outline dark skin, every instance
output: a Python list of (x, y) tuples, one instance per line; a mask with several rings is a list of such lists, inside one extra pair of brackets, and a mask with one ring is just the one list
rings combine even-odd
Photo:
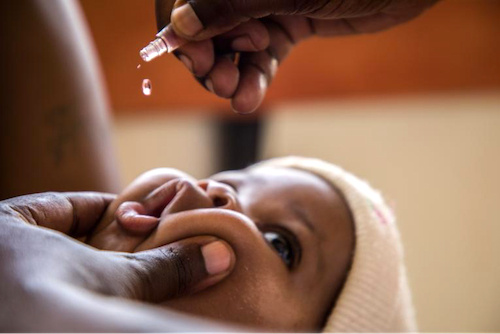
[[(90, 234), (114, 196), (102, 193), (44, 193), (13, 198), (19, 195), (47, 191), (77, 191), (88, 190), (114, 192), (121, 188), (109, 134), (108, 103), (93, 46), (77, 0), (21, 0), (0, 3), (0, 55), (2, 67), (0, 98), (0, 201), (0, 215), (0, 332), (143, 332), (228, 330), (215, 323), (209, 323), (157, 307), (151, 304), (207, 287), (225, 278), (231, 272), (235, 254), (224, 241), (203, 235), (178, 241), (157, 249), (133, 254), (99, 251), (76, 241)], [(217, 254), (226, 259), (227, 268), (215, 275), (206, 272), (208, 264), (221, 262), (216, 257), (208, 261), (201, 250), (215, 242), (219, 246)]]
[(2, 66), (0, 81), (0, 158), (0, 200), (16, 196), (47, 191), (89, 191), (118, 192), (121, 188), (109, 132), (108, 102), (91, 39), (86, 30), (85, 22), (77, 1), (57, 0), (20, 0), (9, 2), (0, 2), (0, 62)]
[(95, 234), (88, 242), (98, 248), (128, 251), (141, 251), (197, 235), (212, 235), (227, 241), (234, 250), (238, 260), (232, 273), (225, 281), (201, 292), (165, 301), (164, 306), (189, 313), (273, 331), (320, 331), (343, 284), (350, 265), (354, 246), (353, 223), (345, 201), (327, 182), (312, 174), (292, 169), (260, 167), (256, 169), (220, 173), (206, 180), (197, 181), (187, 175), (171, 169), (160, 169), (146, 173), (125, 190), (111, 206)]
[[(411, 20), (433, 5), (438, 0), (304, 0), (300, 1), (280, 0), (271, 1), (263, 0), (249, 1), (241, 0), (156, 0), (156, 17), (159, 30), (170, 23), (176, 34), (182, 38), (179, 48), (175, 51), (176, 55), (205, 87), (218, 96), (231, 99), (231, 105), (234, 111), (242, 114), (254, 111), (262, 102), (268, 88), (277, 72), (279, 66), (290, 52), (300, 41), (315, 36), (330, 37), (378, 32)], [(240, 53), (240, 61), (236, 64), (231, 61), (236, 53)]]
[(134, 254), (98, 251), (73, 239), (88, 236), (109, 204), (115, 197), (107, 194), (83, 192), (79, 193), (45, 193), (14, 198), (0, 202), (0, 281), (0, 331), (5, 332), (53, 331), (74, 332), (101, 332), (178, 331), (229, 330), (215, 323), (210, 323), (151, 305), (155, 302), (159, 302), (217, 283), (229, 274), (235, 261), (233, 252), (228, 248), (231, 259), (229, 268), (215, 279), (206, 272), (199, 248), (218, 240), (210, 235), (183, 239), (160, 248)]

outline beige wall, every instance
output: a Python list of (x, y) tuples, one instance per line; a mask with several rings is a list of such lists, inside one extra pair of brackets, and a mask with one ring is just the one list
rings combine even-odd
[[(370, 100), (300, 104), (277, 106), (269, 121), (264, 150), (265, 157), (293, 154), (319, 157), (339, 164), (371, 182), (395, 205), (405, 246), (410, 283), (413, 290), (420, 328), (424, 331), (470, 331), (483, 332), (500, 330), (500, 222), (500, 93)], [(116, 138), (124, 180), (129, 181), (141, 171), (158, 166), (170, 166), (183, 169), (199, 177), (204, 177), (211, 173), (214, 165), (212, 159), (213, 131), (207, 119), (191, 118), (126, 118), (122, 116), (116, 120)]]
[(213, 130), (210, 120), (202, 117), (171, 117), (157, 116), (151, 117), (129, 116), (120, 116), (115, 119), (115, 141), (118, 152), (118, 158), (122, 176), (123, 184), (128, 184), (140, 173), (155, 167), (175, 167), (191, 174), (196, 177), (205, 177), (213, 171)]

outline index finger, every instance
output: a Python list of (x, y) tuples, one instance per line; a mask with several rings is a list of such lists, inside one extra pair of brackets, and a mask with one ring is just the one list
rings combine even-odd
[(17, 217), (30, 224), (44, 227), (58, 231), (73, 237), (78, 237), (86, 235), (96, 226), (105, 211), (107, 207), (116, 196), (111, 194), (94, 192), (68, 192), (64, 193), (52, 192), (43, 193), (16, 197), (1, 202)]

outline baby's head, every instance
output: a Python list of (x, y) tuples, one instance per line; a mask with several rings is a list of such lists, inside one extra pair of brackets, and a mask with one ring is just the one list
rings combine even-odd
[[(145, 173), (135, 180), (111, 205), (89, 243), (102, 249), (132, 252), (153, 248), (194, 236), (211, 235), (223, 239), (231, 245), (237, 258), (233, 272), (222, 282), (202, 291), (165, 302), (166, 306), (190, 313), (271, 330), (288, 331), (398, 331), (413, 330), (414, 326), (398, 234), (391, 214), (380, 196), (365, 183), (337, 167), (316, 159), (291, 157), (266, 161), (241, 171), (224, 172), (198, 182), (184, 173), (170, 169), (158, 169)], [(159, 219), (159, 225), (152, 233), (144, 237), (125, 232), (118, 222), (138, 227), (156, 223)]]

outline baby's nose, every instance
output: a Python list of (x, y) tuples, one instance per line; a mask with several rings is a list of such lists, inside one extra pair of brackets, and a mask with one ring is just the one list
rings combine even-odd
[[(206, 208), (211, 208), (213, 205), (211, 201), (204, 190), (197, 186), (195, 182), (186, 178), (181, 178), (171, 181), (154, 191), (155, 195), (151, 197), (156, 201), (149, 200), (153, 203), (159, 203), (158, 207), (163, 208), (160, 218), (170, 214), (191, 210)], [(170, 200), (166, 201), (168, 203), (165, 208), (165, 198), (169, 198), (170, 196)]]
[(242, 212), (240, 204), (235, 190), (231, 186), (212, 180), (202, 180), (197, 183), (201, 188), (205, 190), (208, 196), (212, 202), (214, 207), (236, 211), (241, 213)]

